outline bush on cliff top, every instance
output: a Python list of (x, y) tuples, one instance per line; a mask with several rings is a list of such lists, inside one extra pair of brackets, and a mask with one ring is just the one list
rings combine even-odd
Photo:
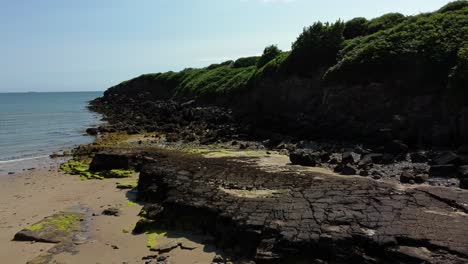
[(263, 78), (275, 78), (280, 80), (291, 75), (298, 75), (308, 77), (328, 68), (323, 80), (335, 83), (361, 83), (395, 81), (403, 83), (412, 88), (433, 85), (446, 86), (450, 80), (451, 87), (458, 87), (465, 82), (464, 75), (466, 67), (461, 49), (467, 45), (468, 27), (468, 1), (457, 1), (446, 5), (436, 12), (407, 17), (398, 13), (391, 13), (369, 20), (362, 18), (353, 19), (344, 23), (340, 21), (333, 23), (316, 23), (306, 28), (293, 44), (291, 52), (282, 52), (274, 46), (267, 47), (261, 57), (248, 57), (216, 64), (200, 69), (186, 69), (180, 72), (173, 72), (145, 75), (117, 86), (105, 94), (108, 94), (118, 90), (117, 94), (135, 89), (147, 89), (147, 92), (157, 94), (157, 90), (165, 90), (170, 94), (179, 96), (192, 95), (223, 94), (244, 89), (254, 89), (256, 83), (261, 82)]
[(452, 12), (425, 14), (409, 18), (396, 26), (364, 37), (360, 37), (346, 41), (345, 47), (340, 51), (338, 63), (329, 69), (325, 77), (328, 81), (343, 82), (360, 82), (379, 81), (392, 79), (413, 81), (418, 84), (429, 83), (442, 84), (446, 83), (451, 68), (455, 66), (458, 52), (467, 41), (468, 31), (468, 8), (466, 7)]

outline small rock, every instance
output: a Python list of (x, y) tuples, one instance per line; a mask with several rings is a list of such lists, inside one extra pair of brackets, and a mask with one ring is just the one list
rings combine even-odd
[(112, 216), (119, 216), (120, 214), (120, 210), (118, 208), (112, 207), (111, 208), (105, 209), (102, 213), (103, 215)]
[(119, 249), (119, 247), (115, 245), (111, 245), (112, 248), (115, 249)]
[(16, 173), (14, 172), (8, 172), (8, 175), (12, 175)]

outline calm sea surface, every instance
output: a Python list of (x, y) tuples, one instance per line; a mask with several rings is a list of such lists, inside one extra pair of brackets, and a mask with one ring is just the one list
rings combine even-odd
[(14, 162), (39, 158), (46, 156), (54, 152), (68, 149), (76, 145), (92, 142), (93, 137), (83, 135), (87, 127), (100, 123), (100, 116), (87, 110), (86, 106), (89, 101), (103, 94), (100, 92), (71, 92), (69, 93), (0, 93), (0, 169), (10, 163)]

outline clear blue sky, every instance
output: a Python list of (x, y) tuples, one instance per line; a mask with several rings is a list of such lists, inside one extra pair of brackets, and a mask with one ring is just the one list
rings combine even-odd
[(103, 90), (117, 83), (144, 73), (183, 69), (187, 67), (198, 67), (229, 59), (258, 54), (269, 44), (278, 44), (281, 49), (288, 50), (303, 28), (318, 20), (325, 21), (345, 20), (358, 16), (370, 18), (389, 12), (399, 12), (408, 15), (435, 10), (450, 1), (440, 0), (253, 0), (0, 0), (0, 92), (41, 91), (87, 91)]

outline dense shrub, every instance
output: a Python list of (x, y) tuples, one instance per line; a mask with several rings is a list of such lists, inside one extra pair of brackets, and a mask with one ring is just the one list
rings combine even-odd
[(360, 82), (390, 80), (390, 79), (411, 81), (415, 84), (430, 83), (434, 85), (446, 83), (451, 69), (455, 64), (457, 59), (457, 53), (467, 40), (468, 32), (468, 8), (446, 13), (435, 13), (416, 16), (408, 19), (394, 27), (365, 37), (353, 39), (346, 42), (346, 46), (341, 50), (339, 62), (329, 70), (324, 78), (328, 80), (339, 81), (356, 81)]
[(234, 63), (234, 68), (238, 68), (254, 66), (257, 64), (260, 58), (261, 57), (255, 56), (251, 57), (249, 57), (241, 58), (237, 59)]
[(367, 19), (362, 17), (358, 17), (350, 20), (345, 23), (344, 32), (343, 30), (343, 35), (345, 39), (351, 39), (359, 36), (363, 36), (367, 34), (368, 30), (368, 21)]
[(458, 0), (460, 1), (456, 1), (449, 3), (440, 9), (439, 10), (438, 12), (443, 13), (447, 12), (452, 11), (463, 9), (463, 8), (468, 7), (468, 1), (464, 0)]
[(379, 31), (391, 28), (401, 23), (405, 20), (405, 16), (403, 14), (397, 13), (389, 13), (377, 18), (371, 19), (367, 25), (367, 34), (371, 34)]
[(276, 45), (272, 45), (265, 48), (262, 55), (259, 60), (257, 64), (257, 65), (260, 69), (262, 67), (273, 59), (281, 53), (281, 51)]
[(310, 75), (319, 67), (333, 64), (336, 60), (336, 55), (343, 45), (344, 40), (343, 36), (344, 22), (338, 21), (332, 24), (318, 22), (307, 28), (305, 28), (303, 32), (293, 44), (291, 53), (286, 62), (288, 71), (304, 75)]

